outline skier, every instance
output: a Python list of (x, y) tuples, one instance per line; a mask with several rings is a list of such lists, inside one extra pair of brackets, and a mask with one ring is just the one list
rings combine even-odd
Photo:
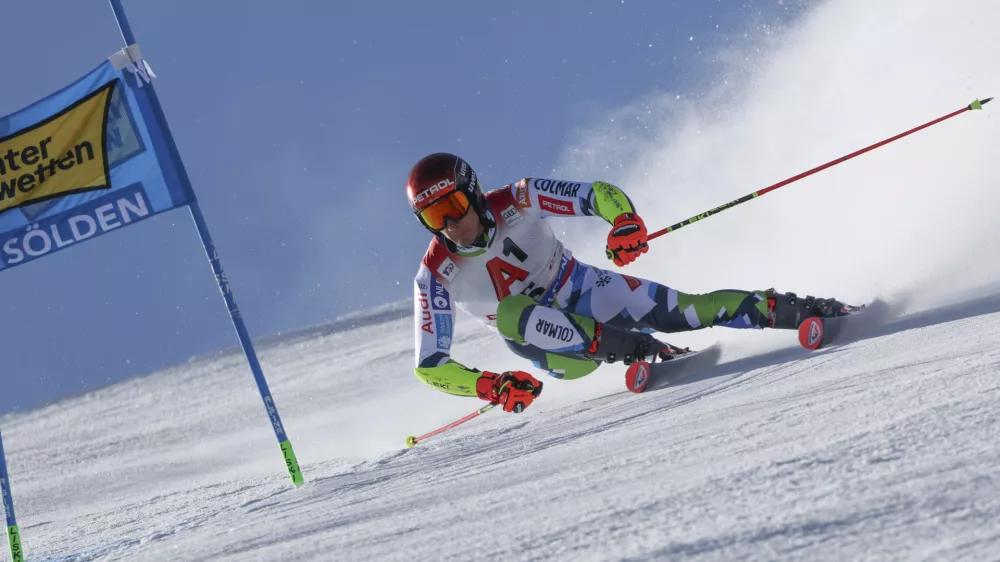
[(525, 371), (478, 371), (449, 357), (455, 330), (455, 304), (502, 335), (509, 349), (558, 379), (577, 379), (593, 372), (601, 363), (622, 360), (625, 365), (657, 358), (666, 359), (676, 350), (646, 333), (691, 331), (707, 327), (797, 329), (806, 318), (847, 315), (845, 306), (834, 299), (797, 298), (792, 292), (723, 290), (702, 294), (686, 294), (659, 283), (598, 268), (575, 259), (542, 218), (553, 216), (598, 216), (611, 225), (605, 252), (617, 266), (627, 265), (648, 251), (646, 227), (628, 196), (616, 186), (599, 180), (592, 183), (530, 177), (484, 194), (477, 175), (468, 163), (454, 154), (438, 153), (422, 158), (410, 169), (406, 192), (414, 215), (434, 236), (415, 276), (415, 375), (425, 383), (449, 394), (472, 396), (501, 405), (508, 412), (522, 412), (541, 392), (543, 383)]

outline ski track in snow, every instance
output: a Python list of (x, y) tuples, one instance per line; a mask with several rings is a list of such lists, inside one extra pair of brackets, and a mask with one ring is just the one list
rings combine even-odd
[[(383, 341), (406, 341), (412, 327), (408, 318), (278, 345), (261, 352), (276, 400), (304, 468), (306, 485), (292, 488), (243, 359), (236, 355), (197, 362), (3, 420), (25, 550), (32, 561), (139, 560), (462, 560), (467, 559), (684, 560), (989, 560), (1000, 549), (1000, 446), (1000, 349), (1000, 297), (990, 297), (977, 303), (905, 316), (855, 340), (811, 354), (796, 347), (789, 331), (782, 347), (760, 355), (724, 357), (719, 365), (643, 395), (622, 392), (623, 366), (607, 366), (589, 378), (549, 385), (536, 405), (521, 415), (492, 412), (407, 451), (402, 438), (440, 425), (474, 409), (480, 402), (447, 397), (412, 379), (409, 349), (386, 349)], [(457, 345), (500, 358), (486, 331), (476, 330)], [(377, 331), (383, 343), (342, 356), (343, 343), (371, 341)], [(569, 390), (591, 394), (578, 400)]]

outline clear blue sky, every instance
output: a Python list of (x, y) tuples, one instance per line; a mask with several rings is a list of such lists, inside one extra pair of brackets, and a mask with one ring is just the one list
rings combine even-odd
[[(430, 151), (454, 151), (468, 158), (488, 187), (551, 171), (574, 130), (595, 123), (610, 111), (657, 91), (695, 92), (712, 77), (709, 51), (743, 34), (748, 25), (796, 16), (802, 2), (762, 1), (567, 0), (498, 2), (392, 2), (125, 0), (125, 7), (144, 54), (158, 76), (157, 91), (250, 331), (255, 338), (318, 323), (360, 308), (404, 298), (429, 237), (410, 214), (403, 192), (406, 173), (413, 162)], [(0, 339), (3, 343), (0, 413), (18, 410), (144, 373), (237, 343), (214, 279), (186, 210), (177, 210), (0, 274)], [(0, 89), (0, 115), (10, 114), (78, 78), (123, 45), (106, 0), (35, 1), (4, 4), (4, 87)]]

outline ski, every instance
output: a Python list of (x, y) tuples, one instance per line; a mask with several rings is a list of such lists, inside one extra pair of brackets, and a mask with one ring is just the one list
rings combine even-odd
[(678, 348), (671, 345), (669, 359), (657, 362), (638, 362), (631, 364), (626, 372), (625, 381), (628, 390), (635, 393), (639, 393), (652, 389), (663, 387), (685, 375), (716, 365), (721, 357), (721, 344), (717, 342), (701, 349), (693, 350), (686, 348)]
[(877, 299), (870, 304), (859, 306), (845, 306), (845, 315), (826, 318), (813, 317), (805, 319), (798, 329), (798, 339), (801, 346), (807, 350), (814, 351), (836, 343), (845, 343), (863, 335), (867, 331), (882, 325), (899, 315), (905, 306), (905, 300), (891, 304), (881, 299)]

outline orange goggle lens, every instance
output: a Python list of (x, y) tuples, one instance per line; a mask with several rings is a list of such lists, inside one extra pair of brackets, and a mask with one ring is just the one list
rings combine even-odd
[(446, 219), (451, 219), (456, 221), (464, 217), (470, 207), (468, 198), (463, 192), (455, 191), (442, 197), (418, 213), (423, 223), (433, 230), (440, 230), (444, 228)]

